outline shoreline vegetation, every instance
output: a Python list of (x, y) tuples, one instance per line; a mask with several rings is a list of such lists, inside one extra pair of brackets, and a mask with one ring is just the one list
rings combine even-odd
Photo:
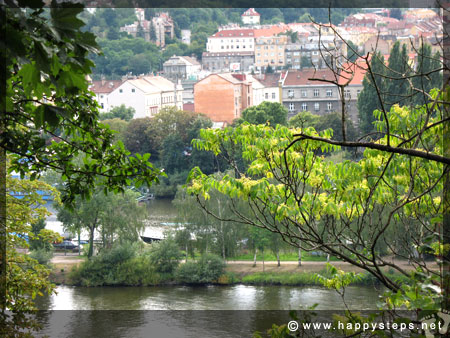
[[(83, 264), (91, 264), (82, 256), (67, 256), (63, 258), (58, 255), (56, 263), (52, 263), (52, 271), (50, 278), (53, 283), (61, 285), (93, 287), (104, 286), (167, 286), (184, 285), (188, 286), (217, 285), (234, 285), (238, 284), (266, 286), (323, 286), (321, 282), (317, 279), (316, 275), (328, 276), (325, 264), (315, 264), (318, 262), (305, 262), (299, 267), (296, 261), (284, 261), (279, 268), (276, 262), (265, 262), (265, 271), (263, 271), (262, 261), (258, 261), (256, 266), (244, 261), (227, 261), (217, 278), (199, 280), (198, 271), (192, 271), (199, 262), (189, 261), (178, 266), (179, 271), (184, 269), (184, 276), (177, 272), (169, 273), (158, 273), (151, 269), (146, 270), (148, 276), (141, 276), (135, 275), (131, 278), (123, 275), (121, 279), (113, 276), (111, 273), (101, 278), (101, 274), (89, 274), (84, 271), (84, 278), (80, 277)], [(361, 277), (350, 286), (379, 286), (380, 284), (377, 279), (345, 263), (337, 261), (331, 264), (337, 264), (339, 268), (345, 271), (361, 272)], [(406, 281), (406, 277), (389, 270), (388, 275), (399, 281)], [(120, 267), (122, 272), (132, 265), (140, 265), (134, 260)], [(189, 281), (185, 276), (193, 276)]]

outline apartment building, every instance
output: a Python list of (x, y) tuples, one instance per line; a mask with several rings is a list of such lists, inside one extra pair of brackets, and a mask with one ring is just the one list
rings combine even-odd
[(328, 69), (305, 69), (301, 70), (289, 70), (282, 81), (282, 103), (288, 110), (290, 118), (302, 111), (308, 111), (315, 114), (322, 115), (339, 110), (340, 99), (337, 86), (331, 83), (324, 82), (320, 80), (336, 81), (337, 79), (334, 73)]
[(243, 110), (253, 105), (253, 95), (251, 82), (247, 81), (246, 75), (242, 74), (222, 73), (224, 74), (212, 74), (196, 83), (194, 86), (194, 102), (195, 112), (205, 114), (214, 122), (223, 122), (229, 124), (235, 119), (240, 117)]
[(280, 68), (285, 66), (285, 48), (288, 41), (288, 37), (284, 35), (278, 36), (263, 36), (255, 38), (255, 65), (258, 69), (265, 70), (269, 65), (273, 68)]

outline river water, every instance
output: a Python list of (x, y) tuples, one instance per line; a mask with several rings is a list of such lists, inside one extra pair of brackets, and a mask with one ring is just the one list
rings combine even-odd
[[(106, 287), (92, 288), (61, 286), (57, 287), (57, 295), (39, 298), (37, 306), (44, 311), (39, 314), (43, 329), (39, 335), (53, 337), (152, 337), (158, 338), (179, 337), (201, 338), (206, 337), (251, 337), (254, 331), (266, 332), (273, 323), (286, 324), (290, 319), (288, 310), (297, 310), (306, 309), (318, 302), (316, 321), (329, 322), (336, 311), (345, 309), (342, 298), (334, 291), (318, 287), (266, 286), (232, 285), (234, 286), (206, 286), (200, 287), (178, 286), (148, 287)], [(370, 287), (347, 287), (345, 298), (348, 308), (354, 310), (366, 310), (375, 309), (380, 291)]]

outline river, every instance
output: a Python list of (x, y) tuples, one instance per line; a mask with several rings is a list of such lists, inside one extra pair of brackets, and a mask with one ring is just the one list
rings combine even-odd
[[(57, 295), (39, 298), (37, 304), (40, 309), (53, 311), (40, 313), (40, 319), (44, 326), (42, 334), (51, 337), (192, 337), (251, 337), (254, 331), (264, 331), (271, 327), (272, 323), (285, 324), (289, 321), (288, 310), (306, 309), (316, 303), (319, 304), (316, 312), (323, 321), (331, 320), (332, 314), (345, 308), (340, 296), (334, 291), (318, 287), (262, 286), (235, 285), (231, 286), (206, 286), (200, 287), (178, 286), (148, 287), (106, 287), (92, 288), (61, 286), (57, 287)], [(345, 299), (347, 306), (354, 310), (365, 310), (376, 309), (379, 290), (367, 287), (347, 287)]]

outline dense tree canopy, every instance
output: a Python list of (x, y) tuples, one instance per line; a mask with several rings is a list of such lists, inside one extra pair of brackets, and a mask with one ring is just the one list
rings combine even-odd
[(280, 103), (264, 101), (264, 102), (257, 106), (253, 106), (245, 109), (242, 113), (242, 120), (248, 122), (252, 124), (263, 124), (268, 123), (274, 126), (278, 124), (285, 125), (287, 124), (287, 109)]

